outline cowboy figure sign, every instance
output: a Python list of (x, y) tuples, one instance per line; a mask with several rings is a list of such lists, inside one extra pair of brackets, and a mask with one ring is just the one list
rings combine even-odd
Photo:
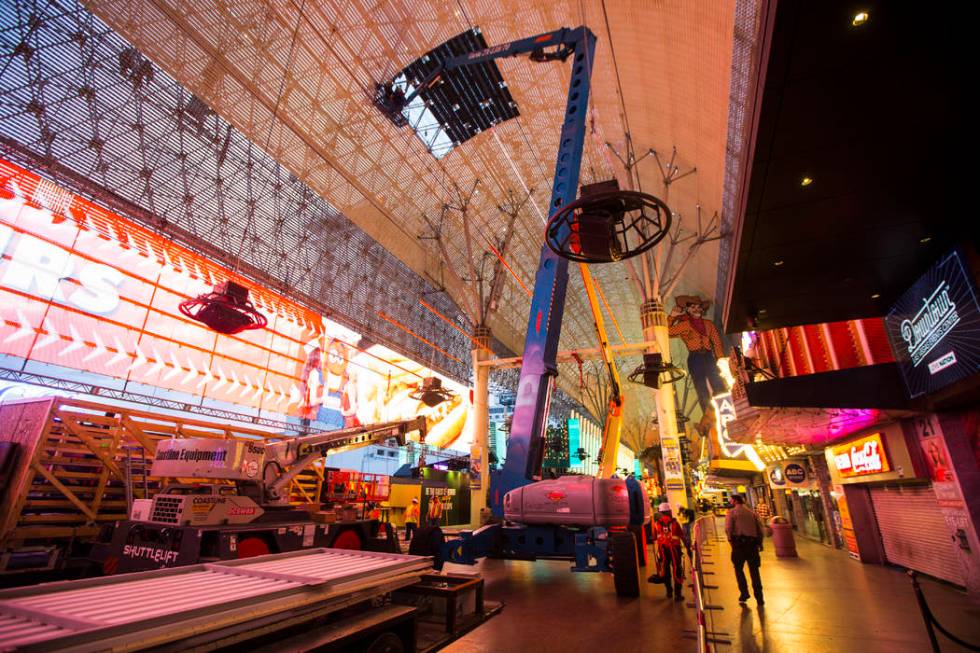
[(711, 320), (704, 319), (704, 314), (712, 303), (697, 296), (682, 295), (676, 298), (676, 305), (668, 318), (668, 332), (670, 337), (680, 338), (688, 349), (687, 368), (693, 382), (702, 409), (706, 414), (709, 409), (711, 397), (715, 394), (723, 392), (727, 389), (717, 368), (717, 360), (725, 355), (719, 332)]

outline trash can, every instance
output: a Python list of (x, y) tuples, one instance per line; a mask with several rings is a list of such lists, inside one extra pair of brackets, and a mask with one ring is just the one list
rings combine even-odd
[(777, 557), (797, 557), (794, 534), (792, 527), (788, 520), (780, 516), (774, 516), (770, 521), (769, 525), (772, 530), (772, 541), (774, 546), (774, 550)]

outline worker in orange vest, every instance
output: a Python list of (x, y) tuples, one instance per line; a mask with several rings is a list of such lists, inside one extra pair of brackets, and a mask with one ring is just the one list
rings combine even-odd
[(672, 510), (669, 503), (665, 502), (659, 505), (659, 513), (653, 524), (653, 533), (656, 545), (657, 559), (657, 572), (649, 578), (649, 582), (663, 582), (666, 587), (667, 598), (673, 596), (675, 601), (683, 601), (682, 590), (684, 583), (681, 547), (686, 548), (688, 556), (691, 557), (691, 545), (680, 524), (672, 515)]
[(420, 515), (419, 499), (414, 497), (413, 497), (405, 512), (405, 537), (406, 541), (411, 541), (412, 537), (418, 526)]

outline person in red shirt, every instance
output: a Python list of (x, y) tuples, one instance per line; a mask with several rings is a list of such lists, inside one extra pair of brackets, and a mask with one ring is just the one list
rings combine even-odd
[(657, 572), (649, 578), (647, 582), (665, 582), (667, 597), (673, 596), (675, 601), (683, 600), (682, 591), (684, 583), (681, 547), (683, 545), (690, 558), (691, 552), (691, 545), (681, 525), (673, 516), (670, 504), (665, 502), (659, 505), (659, 513), (653, 524), (653, 535), (656, 546), (657, 560)]

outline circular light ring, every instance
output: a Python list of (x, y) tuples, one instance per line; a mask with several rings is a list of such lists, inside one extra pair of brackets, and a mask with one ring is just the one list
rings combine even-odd
[[(686, 376), (686, 372), (681, 368), (669, 362), (659, 373), (661, 378), (658, 378), (660, 385), (675, 383)], [(629, 382), (645, 385), (644, 378), (647, 370), (642, 364), (632, 372), (628, 377)], [(662, 378), (666, 374), (668, 378)]]
[(236, 302), (231, 300), (225, 295), (211, 292), (181, 302), (178, 306), (179, 312), (186, 317), (199, 322), (204, 322), (200, 315), (203, 310), (210, 306), (217, 306), (233, 312), (248, 320), (236, 329), (218, 331), (227, 335), (232, 335), (247, 330), (264, 329), (268, 323), (267, 318), (253, 306), (251, 302)]
[[(649, 250), (665, 238), (672, 224), (672, 214), (668, 206), (657, 197), (637, 191), (619, 190), (597, 193), (580, 198), (559, 209), (553, 214), (546, 227), (545, 239), (550, 249), (563, 258), (584, 263), (606, 263), (631, 258)], [(613, 226), (610, 235), (615, 236), (616, 252), (605, 255), (588, 254), (574, 248), (573, 237), (576, 233), (575, 226), (579, 215), (587, 209), (594, 211), (593, 215), (607, 214)], [(620, 202), (624, 213), (622, 220), (613, 217), (605, 207), (614, 202)]]

